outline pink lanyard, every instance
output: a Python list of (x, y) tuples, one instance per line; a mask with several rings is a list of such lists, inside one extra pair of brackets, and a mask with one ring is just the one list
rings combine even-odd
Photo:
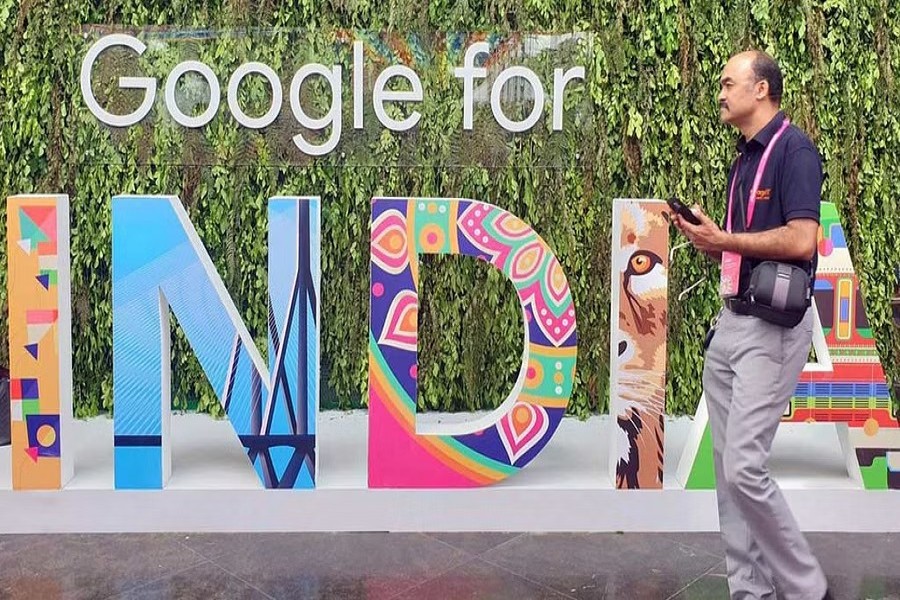
[[(786, 117), (782, 124), (767, 146), (760, 161), (749, 196), (745, 227), (745, 231), (749, 231), (755, 209), (757, 193), (766, 167), (773, 149), (777, 142), (790, 125), (790, 122)], [(730, 234), (732, 231), (732, 216), (735, 185), (740, 175), (741, 160), (739, 156), (735, 174), (730, 187), (726, 228)]]

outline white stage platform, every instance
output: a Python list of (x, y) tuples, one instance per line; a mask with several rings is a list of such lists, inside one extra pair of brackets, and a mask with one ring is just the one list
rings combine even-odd
[[(228, 422), (194, 414), (173, 416), (173, 474), (165, 491), (113, 491), (113, 421), (100, 418), (75, 423), (75, 476), (61, 492), (12, 492), (9, 447), (0, 448), (0, 533), (170, 531), (717, 531), (718, 525), (714, 491), (685, 491), (674, 474), (692, 422), (686, 418), (668, 420), (666, 432), (666, 490), (614, 491), (608, 469), (609, 417), (596, 417), (583, 422), (567, 417), (541, 455), (519, 474), (495, 487), (471, 490), (369, 490), (366, 486), (367, 434), (366, 412), (323, 412), (319, 418), (319, 459), (318, 490), (262, 490)], [(782, 424), (775, 441), (771, 467), (802, 528), (809, 531), (900, 531), (900, 492), (859, 490), (847, 472), (834, 425), (824, 424)], [(468, 421), (482, 414), (420, 415), (420, 423)]]

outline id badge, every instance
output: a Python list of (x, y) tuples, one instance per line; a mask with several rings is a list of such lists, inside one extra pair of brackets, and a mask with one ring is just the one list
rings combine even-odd
[(737, 296), (739, 292), (739, 288), (742, 258), (741, 255), (733, 252), (723, 251), (721, 263), (720, 296), (723, 298), (731, 298)]

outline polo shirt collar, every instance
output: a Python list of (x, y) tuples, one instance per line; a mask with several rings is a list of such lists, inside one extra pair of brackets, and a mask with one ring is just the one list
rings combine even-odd
[(781, 126), (786, 117), (783, 111), (779, 111), (767, 125), (760, 130), (751, 140), (747, 141), (741, 136), (737, 144), (738, 150), (742, 153), (753, 147), (764, 148), (769, 144), (776, 133)]

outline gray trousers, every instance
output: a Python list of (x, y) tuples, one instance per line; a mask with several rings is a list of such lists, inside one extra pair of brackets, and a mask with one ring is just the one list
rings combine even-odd
[(824, 573), (801, 532), (779, 488), (770, 476), (767, 464), (774, 436), (809, 354), (812, 337), (813, 314), (811, 308), (801, 323), (792, 329), (781, 327), (751, 316), (742, 316), (723, 308), (705, 359), (703, 381), (712, 433), (720, 527), (726, 547), (728, 582), (732, 599), (769, 599), (777, 597), (787, 600), (820, 600), (825, 593), (827, 585)]

